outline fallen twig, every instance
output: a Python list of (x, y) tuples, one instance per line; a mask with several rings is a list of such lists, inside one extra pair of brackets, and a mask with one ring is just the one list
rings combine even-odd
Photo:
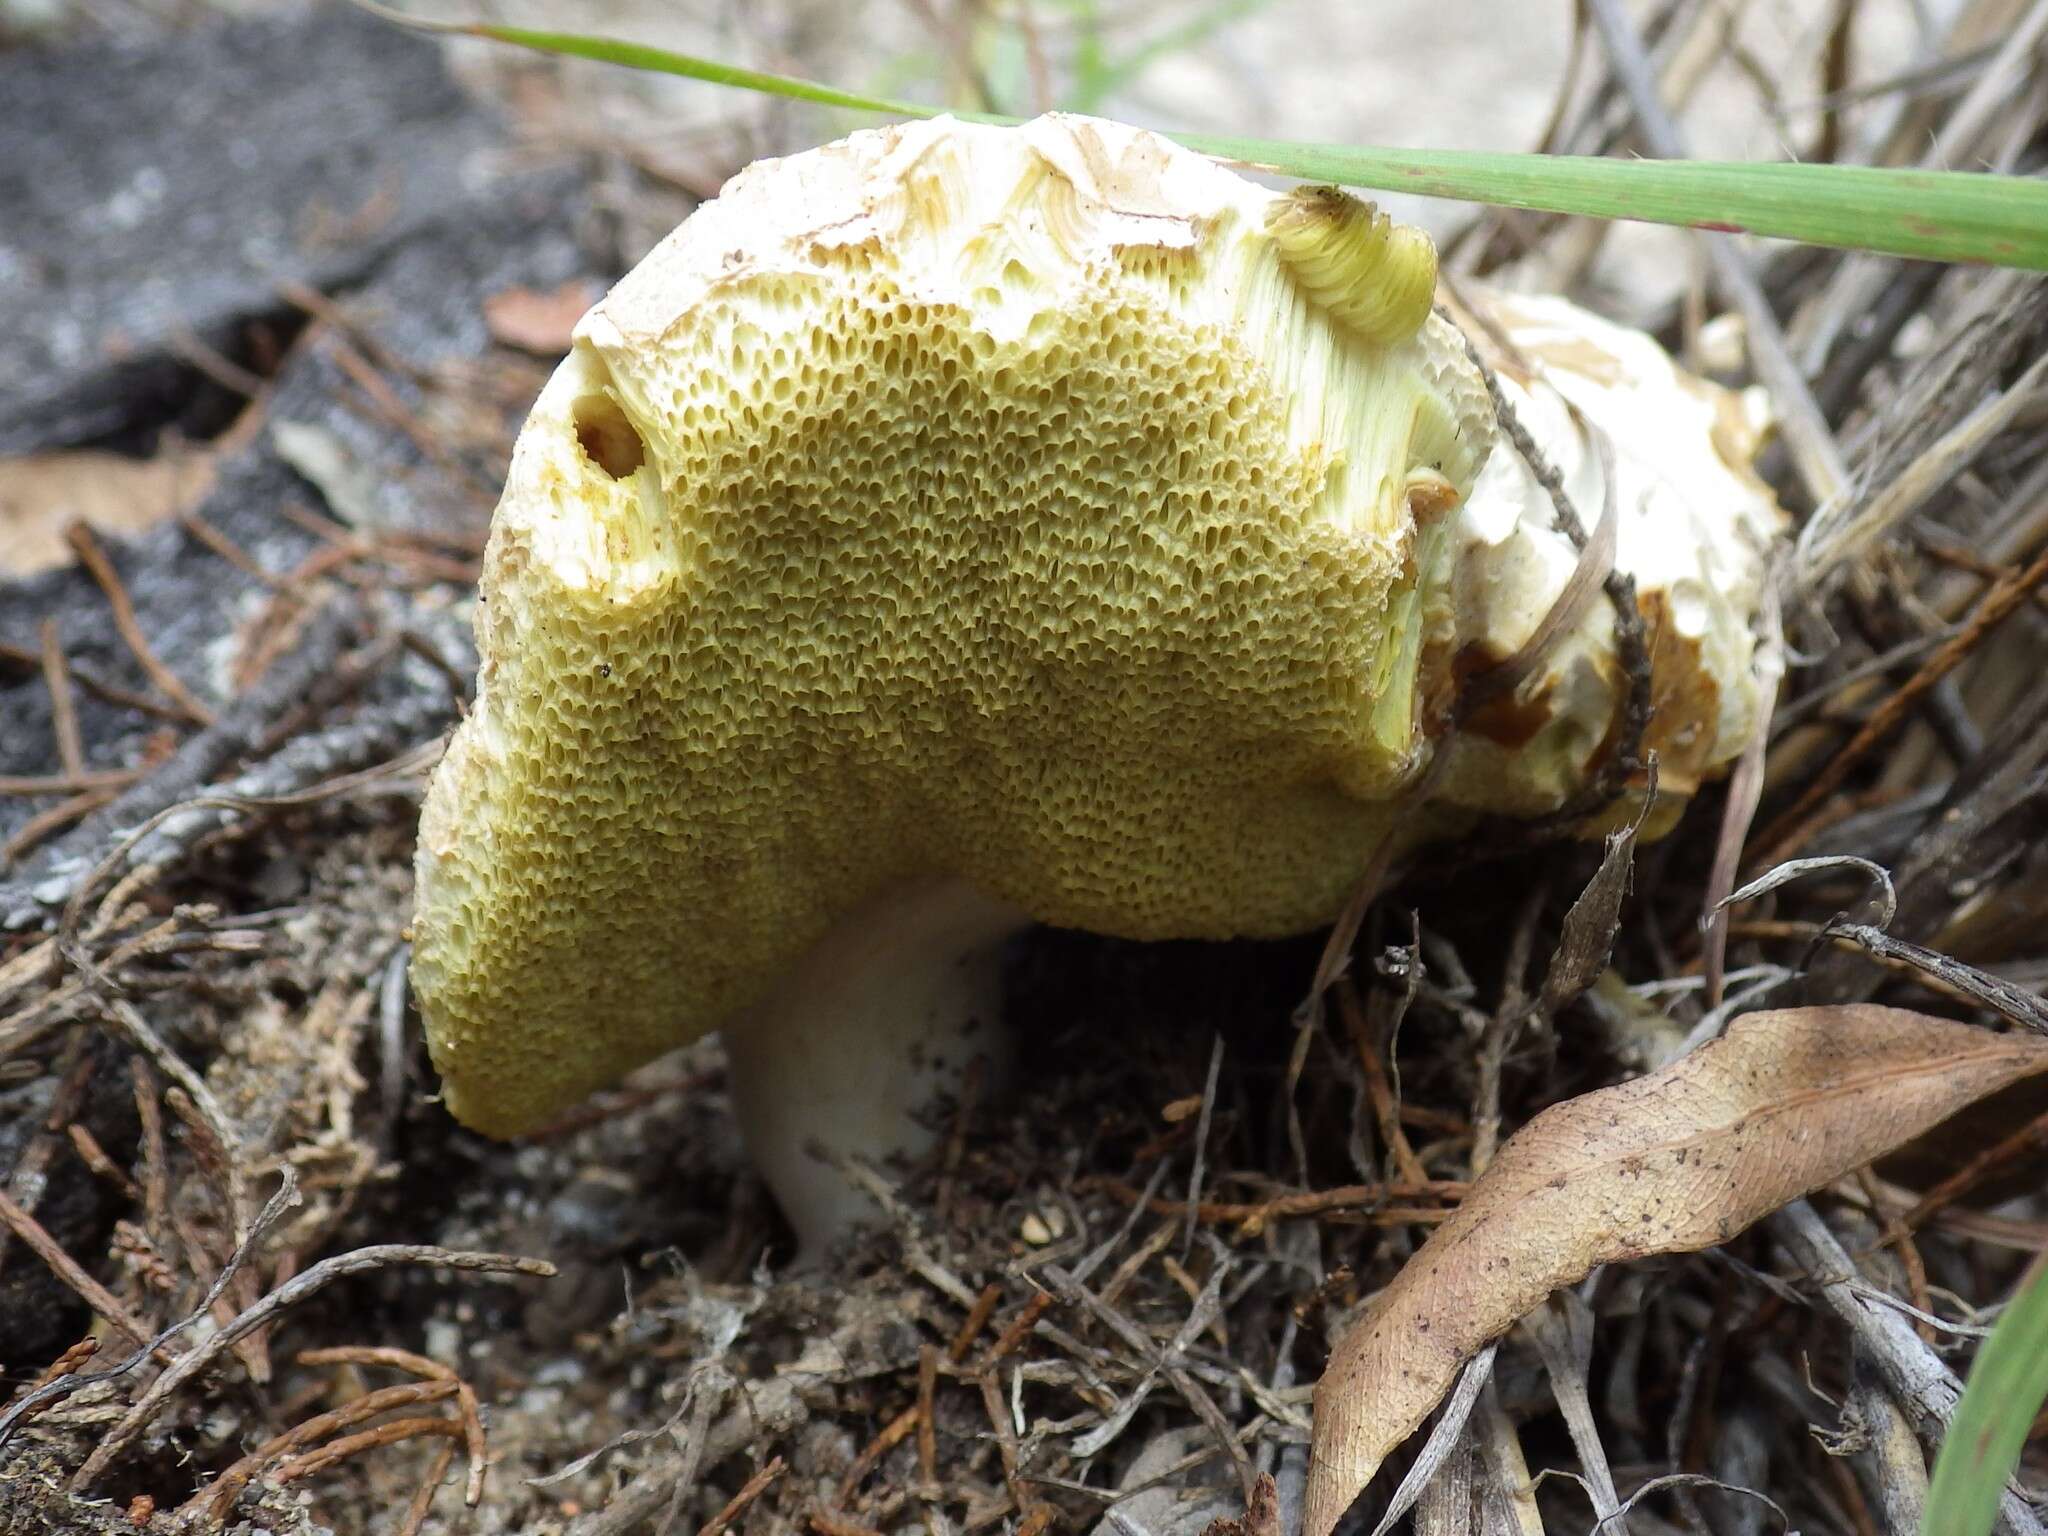
[(71, 957), (88, 981), (88, 991), (110, 1031), (149, 1060), (176, 1084), (192, 1107), (194, 1122), (203, 1125), (218, 1146), (218, 1171), (234, 1246), (245, 1247), (252, 1231), (240, 1134), (202, 1077), (160, 1038), (134, 1005), (115, 993), (103, 972), (79, 948)]
[[(936, 1355), (931, 1372), (920, 1371), (920, 1400), (900, 1413), (874, 1437), (866, 1448), (857, 1456), (842, 1477), (838, 1489), (838, 1502), (843, 1505), (850, 1501), (857, 1487), (881, 1459), (915, 1429), (920, 1435), (920, 1454), (925, 1451), (925, 1435), (930, 1423), (930, 1391), (926, 1380), (936, 1382)], [(963, 1361), (1000, 1300), (1001, 1288), (992, 1282), (984, 1287), (946, 1351), (947, 1358), (957, 1365)]]
[(2032, 992), (1934, 950), (1895, 938), (1873, 926), (1835, 921), (1825, 925), (1815, 944), (1833, 936), (1849, 939), (1879, 959), (1903, 963), (1955, 994), (1969, 998), (2018, 1025), (2048, 1035), (2048, 1003)]
[(296, 1358), (301, 1365), (313, 1366), (330, 1364), (379, 1365), (406, 1371), (425, 1380), (452, 1383), (464, 1432), (463, 1438), (469, 1465), (464, 1504), (473, 1508), (480, 1502), (487, 1465), (487, 1450), (479, 1405), (473, 1388), (452, 1369), (420, 1354), (388, 1346), (344, 1346), (301, 1351)]
[(787, 1470), (785, 1460), (779, 1455), (774, 1457), (750, 1478), (741, 1488), (701, 1529), (699, 1536), (721, 1536), (750, 1504)]
[(203, 1510), (211, 1520), (223, 1520), (238, 1494), (265, 1466), (337, 1432), (396, 1408), (426, 1405), (453, 1397), (456, 1389), (452, 1378), (410, 1383), (369, 1392), (342, 1407), (307, 1419), (242, 1457), (196, 1492), (179, 1512), (182, 1516)]
[(213, 726), (216, 716), (156, 654), (143, 633), (131, 601), (113, 565), (85, 522), (72, 522), (65, 530), (66, 541), (106, 596), (116, 628), (146, 674), (192, 723), (205, 727)]
[(1978, 1152), (1961, 1167), (1923, 1194), (1911, 1208), (1893, 1219), (1889, 1226), (1903, 1232), (1914, 1231), (1988, 1177), (2028, 1153), (2048, 1148), (2048, 1111), (2044, 1111), (1994, 1145)]
[(873, 1527), (848, 1518), (836, 1512), (813, 1509), (805, 1518), (809, 1527), (818, 1536), (885, 1536), (882, 1532)]
[(49, 837), (113, 801), (117, 792), (113, 787), (87, 790), (41, 812), (23, 822), (0, 848), (0, 869), (4, 869), (31, 851)]
[(71, 896), (79, 877), (58, 872), (96, 863), (119, 829), (145, 820), (186, 799), (229, 764), (256, 751), (278, 717), (310, 700), (325, 697), (337, 662), (357, 619), (346, 604), (332, 603), (315, 613), (302, 630), (298, 648), (231, 703), (211, 726), (187, 739), (170, 758), (111, 802), (101, 813), (48, 850), (15, 883), (0, 885), (0, 929), (39, 921)]
[(687, 1474), (693, 1475), (698, 1468), (710, 1468), (751, 1444), (771, 1442), (807, 1421), (810, 1411), (799, 1396), (796, 1381), (787, 1376), (741, 1388), (739, 1403), (694, 1444), (694, 1452), (640, 1478), (615, 1495), (602, 1510), (577, 1518), (568, 1528), (567, 1536), (625, 1536), (642, 1531), (647, 1522), (668, 1505)]
[(138, 776), (137, 770), (114, 769), (110, 770), (70, 771), (56, 775), (0, 775), (0, 795), (17, 796), (38, 796), (49, 795), (90, 796), (100, 791), (118, 790), (133, 782)]
[(96, 1313), (137, 1346), (148, 1346), (150, 1339), (149, 1329), (100, 1283), (85, 1272), (33, 1217), (0, 1189), (0, 1220), (70, 1289)]
[(342, 1438), (288, 1459), (277, 1468), (273, 1480), (281, 1485), (320, 1471), (361, 1452), (424, 1436), (438, 1435), (452, 1439), (459, 1438), (462, 1429), (456, 1420), (436, 1415), (393, 1420)]
[[(86, 692), (112, 706), (133, 711), (171, 724), (182, 725), (189, 723), (184, 715), (173, 706), (113, 682), (67, 658), (66, 669), (69, 677)], [(40, 653), (0, 641), (0, 662), (33, 675), (40, 666)]]
[(1890, 695), (1759, 839), (1754, 858), (1761, 863), (1772, 862), (1798, 843), (1807, 832), (1806, 824), (1825, 799), (1839, 788), (1852, 769), (1906, 720), (1930, 690), (1962, 663), (1992, 629), (2019, 608), (2048, 578), (2048, 549), (2044, 549), (2027, 567), (2004, 576), (1982, 595), (1967, 621), (1929, 656), (1903, 686)]
[[(557, 1274), (555, 1266), (545, 1261), (514, 1255), (458, 1251), (426, 1245), (387, 1244), (367, 1246), (324, 1260), (269, 1293), (168, 1368), (103, 1439), (71, 1479), (74, 1493), (88, 1489), (161, 1409), (168, 1398), (237, 1339), (322, 1290), (338, 1279), (387, 1267), (413, 1265), (467, 1272), (506, 1273), (548, 1278)], [(446, 1420), (458, 1434), (460, 1426)]]
[(398, 1536), (418, 1536), (430, 1511), (432, 1503), (452, 1463), (455, 1451), (453, 1442), (444, 1442), (436, 1454), (410, 1504), (398, 1531)]
[(39, 633), (43, 674), (51, 704), (53, 729), (60, 763), (67, 778), (77, 780), (86, 774), (86, 762), (67, 665), (54, 617), (43, 620)]
[[(150, 1358), (180, 1334), (210, 1314), (213, 1305), (248, 1258), (255, 1242), (285, 1211), (300, 1202), (294, 1173), (286, 1164), (280, 1186), (250, 1226), (249, 1235), (216, 1276), (198, 1306), (185, 1317), (158, 1333), (152, 1340), (119, 1363), (103, 1371), (60, 1377), (23, 1396), (0, 1415), (0, 1447), (4, 1445), (21, 1422), (48, 1403), (81, 1387), (117, 1380)], [(165, 1376), (193, 1361), (196, 1356), (217, 1354), (226, 1344), (216, 1335), (180, 1359)], [(201, 1360), (190, 1368), (194, 1371), (206, 1362)]]
[[(1351, 1185), (1284, 1195), (1260, 1202), (1203, 1202), (1197, 1209), (1198, 1219), (1207, 1224), (1244, 1222), (1249, 1236), (1271, 1221), (1316, 1216), (1338, 1211), (1363, 1210), (1393, 1218), (1392, 1201), (1435, 1198), (1453, 1202), (1462, 1198), (1470, 1186), (1465, 1181), (1431, 1180), (1417, 1184), (1394, 1182), (1376, 1185)], [(1140, 1191), (1119, 1180), (1096, 1176), (1085, 1181), (1084, 1188), (1098, 1189), (1128, 1204), (1144, 1199)], [(1144, 1202), (1145, 1208), (1159, 1214), (1181, 1214), (1185, 1209), (1184, 1203), (1156, 1196)], [(1440, 1219), (1444, 1211), (1401, 1211), (1398, 1222)]]
[[(1808, 1201), (1798, 1199), (1768, 1218), (1772, 1233), (1795, 1258), (1818, 1289), (1820, 1300), (1851, 1328), (1899, 1403), (1917, 1417), (1922, 1435), (1938, 1439), (1951, 1422), (1962, 1391), (1961, 1383), (1899, 1311), (1871, 1305), (1858, 1293), (1863, 1282), (1852, 1259)], [(2022, 1499), (2009, 1489), (2001, 1497), (2001, 1514), (2008, 1531), (2037, 1536), (2042, 1527)]]

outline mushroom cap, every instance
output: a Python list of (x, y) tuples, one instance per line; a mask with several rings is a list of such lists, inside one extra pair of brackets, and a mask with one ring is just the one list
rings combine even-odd
[[(951, 877), (1042, 922), (1138, 939), (1285, 935), (1330, 921), (1383, 838), (1412, 843), (1487, 810), (1555, 806), (1596, 750), (1460, 774), (1441, 813), (1402, 804), (1436, 749), (1445, 679), (1467, 637), (1512, 626), (1536, 589), (1453, 579), (1479, 531), (1459, 512), (1492, 447), (1492, 413), (1458, 331), (1430, 310), (1435, 257), (1426, 240), (1342, 196), (1269, 191), (1140, 129), (1060, 115), (1008, 130), (941, 120), (875, 131), (742, 172), (588, 313), (517, 441), (481, 577), (479, 694), (432, 782), (420, 828), (413, 981), (450, 1110), (477, 1130), (515, 1135), (636, 1065), (724, 1023), (768, 994), (812, 944), (894, 890)], [(1613, 717), (1612, 655), (1605, 706), (1588, 692), (1569, 715)]]
[(1490, 412), (1454, 329), (1427, 311), (1434, 251), (1339, 230), (1379, 281), (1421, 291), (1402, 322), (1373, 305), (1363, 330), (1324, 307), (1343, 270), (1294, 275), (1316, 228), (1265, 229), (1290, 202), (1152, 134), (1097, 120), (1052, 116), (1013, 130), (942, 121), (887, 128), (746, 170), (675, 231), (587, 315), (517, 443), (481, 577), (479, 697), (436, 773), (421, 822), (413, 980), (451, 1110), (482, 1131), (511, 1135), (749, 1004), (834, 920), (892, 886), (953, 875), (1045, 922), (1140, 938), (1286, 934), (1327, 921), (1387, 825), (1389, 802), (1424, 759), (1414, 695), (1418, 571), (1490, 446)]

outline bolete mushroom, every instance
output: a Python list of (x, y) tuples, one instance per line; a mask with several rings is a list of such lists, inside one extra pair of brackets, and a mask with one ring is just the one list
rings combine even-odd
[[(926, 1144), (929, 1102), (977, 1051), (995, 1060), (1002, 946), (1030, 921), (1138, 939), (1291, 935), (1329, 923), (1383, 840), (1407, 848), (1493, 811), (1535, 815), (1563, 804), (1613, 745), (1623, 680), (1610, 611), (1596, 605), (1506, 707), (1447, 741), (1440, 702), (1470, 658), (1514, 653), (1563, 587), (1575, 559), (1525, 468), (1494, 446), (1494, 411), (1458, 328), (1432, 310), (1436, 260), (1428, 240), (1336, 192), (1271, 192), (1147, 131), (1060, 115), (1008, 130), (940, 120), (871, 132), (742, 172), (592, 308), (519, 437), (483, 567), (478, 697), (434, 777), (420, 828), (413, 983), (451, 1111), (486, 1134), (515, 1135), (670, 1047), (723, 1028), (743, 1131), (774, 1192), (813, 1252), (864, 1208), (808, 1144), (877, 1156)], [(1586, 424), (1612, 423), (1621, 467), (1621, 556), (1643, 568), (1660, 696), (1677, 704), (1654, 728), (1684, 759), (1681, 789), (1731, 760), (1755, 726), (1749, 627), (1773, 515), (1728, 396), (1681, 378), (1653, 347), (1562, 305), (1502, 301), (1500, 374), (1591, 508), (1603, 503)], [(1428, 807), (1408, 793), (1446, 750)]]

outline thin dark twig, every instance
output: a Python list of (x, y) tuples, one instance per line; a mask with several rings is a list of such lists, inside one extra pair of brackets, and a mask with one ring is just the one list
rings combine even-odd
[(398, 1536), (418, 1536), (429, 1514), (433, 1500), (443, 1483), (454, 1457), (455, 1447), (452, 1441), (444, 1441), (438, 1450), (434, 1459), (409, 1505), (407, 1513), (399, 1528)]
[(0, 849), (0, 870), (4, 870), (16, 860), (31, 851), (46, 838), (113, 801), (118, 791), (111, 788), (88, 790), (36, 814), (23, 823)]
[(0, 1188), (0, 1219), (62, 1282), (102, 1318), (137, 1346), (149, 1343), (149, 1329), (69, 1255), (28, 1211), (20, 1206)]
[[(49, 906), (61, 904), (61, 898), (44, 899), (39, 893), (45, 877), (69, 865), (97, 863), (113, 830), (141, 822), (188, 797), (232, 762), (258, 752), (279, 718), (309, 700), (327, 698), (338, 670), (336, 664), (355, 626), (356, 614), (348, 605), (336, 601), (320, 609), (305, 625), (295, 651), (276, 662), (226, 708), (216, 725), (192, 735), (172, 756), (109, 804), (102, 814), (43, 852), (15, 886), (0, 885), (0, 926), (43, 917)], [(73, 885), (67, 880), (62, 887), (68, 896)]]
[(740, 1514), (787, 1470), (785, 1459), (777, 1455), (752, 1476), (742, 1487), (703, 1527), (698, 1536), (718, 1536), (730, 1527)]
[(78, 974), (86, 993), (111, 1031), (147, 1058), (183, 1090), (218, 1145), (223, 1197), (236, 1247), (245, 1246), (251, 1233), (243, 1159), (238, 1155), (241, 1139), (229, 1116), (198, 1072), (162, 1040), (136, 1007), (121, 994), (121, 985), (77, 937), (84, 904), (78, 901), (69, 907), (57, 938), (57, 950)]
[(97, 792), (119, 790), (135, 780), (137, 771), (129, 769), (105, 769), (63, 773), (56, 775), (0, 775), (0, 796), (37, 796), (58, 794), (91, 797)]
[[(49, 1187), (48, 1169), (58, 1150), (57, 1130), (81, 1113), (94, 1072), (87, 1036), (76, 1033), (63, 1048), (56, 1069), (58, 1088), (41, 1122), (7, 1172), (6, 1183), (10, 1195), (24, 1212), (33, 1215)], [(0, 1230), (0, 1265), (4, 1265), (9, 1255), (8, 1233)]]
[(183, 1505), (183, 1511), (209, 1511), (211, 1519), (224, 1519), (239, 1493), (265, 1466), (342, 1429), (347, 1429), (398, 1407), (423, 1406), (455, 1396), (457, 1388), (453, 1377), (443, 1380), (417, 1381), (367, 1392), (340, 1407), (304, 1420), (247, 1454), (201, 1488)]
[[(176, 708), (138, 692), (118, 685), (75, 663), (67, 661), (67, 670), (72, 679), (87, 692), (113, 706), (130, 710), (174, 724), (187, 724), (186, 716)], [(40, 667), (39, 653), (0, 641), (0, 662), (33, 673)]]
[(1761, 837), (1756, 856), (1759, 861), (1773, 861), (1797, 842), (1814, 810), (1845, 781), (1850, 771), (1906, 720), (1922, 698), (1967, 658), (1989, 633), (2026, 602), (2032, 593), (2048, 581), (2048, 548), (2025, 567), (2004, 576), (1982, 596), (1966, 622), (1922, 663), (1913, 676), (1884, 702)]
[[(299, 1203), (295, 1172), (286, 1163), (280, 1187), (252, 1224), (247, 1238), (222, 1267), (196, 1309), (159, 1333), (145, 1346), (105, 1371), (61, 1377), (20, 1399), (0, 1415), (0, 1447), (4, 1445), (19, 1423), (46, 1403), (86, 1386), (109, 1382), (129, 1373), (211, 1312), (212, 1307), (250, 1256), (255, 1242), (288, 1209)], [(201, 1345), (193, 1354), (208, 1352), (208, 1345)]]
[(195, 810), (216, 809), (250, 813), (297, 808), (312, 805), (424, 769), (439, 753), (439, 742), (409, 750), (395, 759), (329, 779), (306, 790), (273, 795), (201, 794), (166, 807), (122, 837), (72, 889), (66, 900), (59, 926), (60, 946), (75, 943), (84, 908), (92, 893), (124, 867), (127, 859), (142, 841), (174, 818)]
[(1525, 426), (1492, 369), (1468, 336), (1464, 336), (1467, 357), (1483, 379), (1499, 428), (1541, 486), (1552, 505), (1554, 526), (1580, 553), (1580, 561), (1542, 623), (1517, 653), (1468, 681), (1457, 707), (1466, 710), (1495, 691), (1489, 679), (1501, 672), (1518, 684), (1570, 628), (1560, 617), (1582, 601), (1593, 572), (1599, 572), (1599, 583), (1613, 608), (1615, 653), (1629, 685), (1623, 699), (1619, 738), (1590, 781), (1562, 807), (1527, 824), (1538, 832), (1570, 827), (1610, 806), (1643, 768), (1642, 751), (1652, 709), (1653, 669), (1633, 576), (1614, 567), (1612, 559), (1618, 536), (1618, 476), (1613, 446), (1607, 436), (1573, 413), (1593, 443), (1602, 469), (1603, 506), (1599, 525), (1590, 537), (1565, 487), (1562, 474)]
[(523, 1256), (453, 1250), (428, 1245), (388, 1244), (363, 1247), (322, 1261), (271, 1291), (167, 1369), (104, 1438), (75, 1474), (70, 1484), (75, 1493), (90, 1487), (158, 1413), (170, 1395), (220, 1355), (229, 1345), (340, 1279), (386, 1267), (414, 1265), (467, 1272), (504, 1273), (549, 1278), (558, 1273), (552, 1263)]
[(273, 1481), (283, 1484), (325, 1469), (359, 1452), (423, 1436), (440, 1436), (451, 1440), (461, 1437), (461, 1427), (456, 1420), (441, 1415), (429, 1415), (390, 1421), (350, 1436), (343, 1437), (289, 1459), (277, 1468)]
[(52, 711), (52, 722), (60, 764), (65, 774), (75, 780), (86, 774), (86, 762), (66, 660), (59, 637), (56, 619), (48, 618), (43, 621), (39, 632), (42, 669)]
[(1961, 1167), (1923, 1194), (1911, 1208), (1893, 1218), (1885, 1235), (1916, 1231), (1931, 1218), (1982, 1182), (1987, 1176), (2024, 1155), (2048, 1147), (2048, 1111), (2044, 1111), (1996, 1144), (1977, 1152)]
[(451, 1383), (457, 1404), (469, 1466), (464, 1503), (473, 1508), (481, 1499), (487, 1459), (485, 1440), (479, 1405), (473, 1388), (451, 1368), (417, 1353), (389, 1346), (344, 1346), (300, 1351), (296, 1357), (300, 1365), (344, 1364), (381, 1366), (406, 1371), (423, 1380)]
[(1214, 1038), (1195, 1136), (1192, 1167), (1185, 1207), (1186, 1219), (1181, 1248), (1181, 1261), (1185, 1262), (1191, 1251), (1197, 1227), (1209, 1136), (1225, 1047), (1222, 1035), (1219, 1031)]
[(1897, 961), (1920, 971), (1943, 986), (1967, 996), (2014, 1023), (2048, 1035), (2048, 1004), (2034, 993), (1937, 951), (1894, 937), (1871, 925), (1833, 921), (1826, 924), (1813, 942), (1816, 949), (1830, 938), (1845, 937), (1881, 959)]
[(66, 530), (66, 540), (107, 598), (117, 630), (151, 680), (192, 722), (204, 727), (215, 724), (215, 715), (157, 655), (144, 635), (131, 601), (112, 563), (86, 525), (75, 521)]

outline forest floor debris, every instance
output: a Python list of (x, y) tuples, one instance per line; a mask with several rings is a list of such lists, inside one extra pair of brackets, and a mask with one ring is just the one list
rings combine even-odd
[[(1515, 1130), (1629, 1092), (1739, 1012), (1824, 1004), (1852, 1035), (1872, 1002), (1970, 1021), (1987, 1050), (2026, 1051), (2048, 986), (2048, 676), (2042, 675), (2048, 460), (2041, 422), (2048, 286), (2038, 277), (1736, 247), (1757, 296), (1729, 326), (1727, 261), (1664, 316), (1663, 339), (1735, 383), (1769, 350), (1793, 364), (1816, 409), (1768, 471), (1801, 522), (1783, 590), (1785, 694), (1768, 752), (1654, 846), (1549, 846), (1422, 870), (1366, 910), (1330, 966), (1320, 943), (1138, 946), (1044, 932), (1017, 954), (1009, 992), (1027, 1044), (1022, 1102), (966, 1101), (930, 1168), (845, 1168), (890, 1214), (821, 1281), (783, 1272), (789, 1237), (737, 1152), (716, 1044), (697, 1046), (515, 1145), (485, 1144), (440, 1112), (403, 986), (417, 796), (472, 670), (464, 604), (501, 459), (569, 308), (618, 264), (571, 172), (512, 162), (469, 190), (431, 154), (508, 143), (434, 80), (415, 80), (426, 128), (385, 196), (308, 225), (319, 253), (162, 333), (132, 367), (72, 370), (56, 402), (0, 401), (0, 452), (143, 451), (205, 428), (212, 488), (138, 537), (73, 532), (68, 565), (0, 585), (0, 1532), (562, 1532), (1026, 1533), (1277, 1536), (1302, 1529), (1313, 1387), (1346, 1329), (1419, 1282), (1396, 1279), (1434, 1231), (1479, 1220), (1515, 1169)], [(1580, 1253), (1604, 1266), (1468, 1365), (1439, 1443), (1397, 1452), (1367, 1499), (1367, 1530), (1419, 1454), (1418, 1522), (1489, 1512), (1497, 1529), (1755, 1530), (1773, 1506), (1801, 1530), (1903, 1532), (1925, 1494), (1925, 1455), (1988, 1321), (2048, 1238), (2048, 1108), (2036, 1079), (2007, 1088), (1869, 1168), (1859, 1143), (1803, 1202), (1788, 1183), (1697, 1254)], [(2043, 167), (2048, 101), (2006, 57), (2043, 6), (1971, 0), (1916, 71), (1867, 80), (1850, 67), (1861, 2), (1841, 5), (1817, 53), (1759, 60), (1701, 4), (1658, 9), (1645, 82), (1623, 37), (1587, 35), (1547, 147), (1588, 152), (1654, 145), (1658, 110), (1716, 68), (1747, 78), (1769, 110), (1813, 99), (1809, 156)], [(1605, 232), (1570, 220), (1480, 212), (1446, 258), (1457, 282), (1593, 273)], [(360, 22), (319, 21), (338, 81), (384, 57)], [(2037, 1530), (2048, 1443), (2037, 1424), (2005, 1528)], [(291, 23), (236, 22), (238, 57), (290, 58)], [(647, 173), (644, 154), (587, 147), (612, 191)], [(208, 412), (165, 411), (160, 383), (208, 379)], [(545, 73), (525, 75), (540, 120), (569, 116)], [(1726, 966), (1701, 919), (1747, 884), (1724, 918)]]

